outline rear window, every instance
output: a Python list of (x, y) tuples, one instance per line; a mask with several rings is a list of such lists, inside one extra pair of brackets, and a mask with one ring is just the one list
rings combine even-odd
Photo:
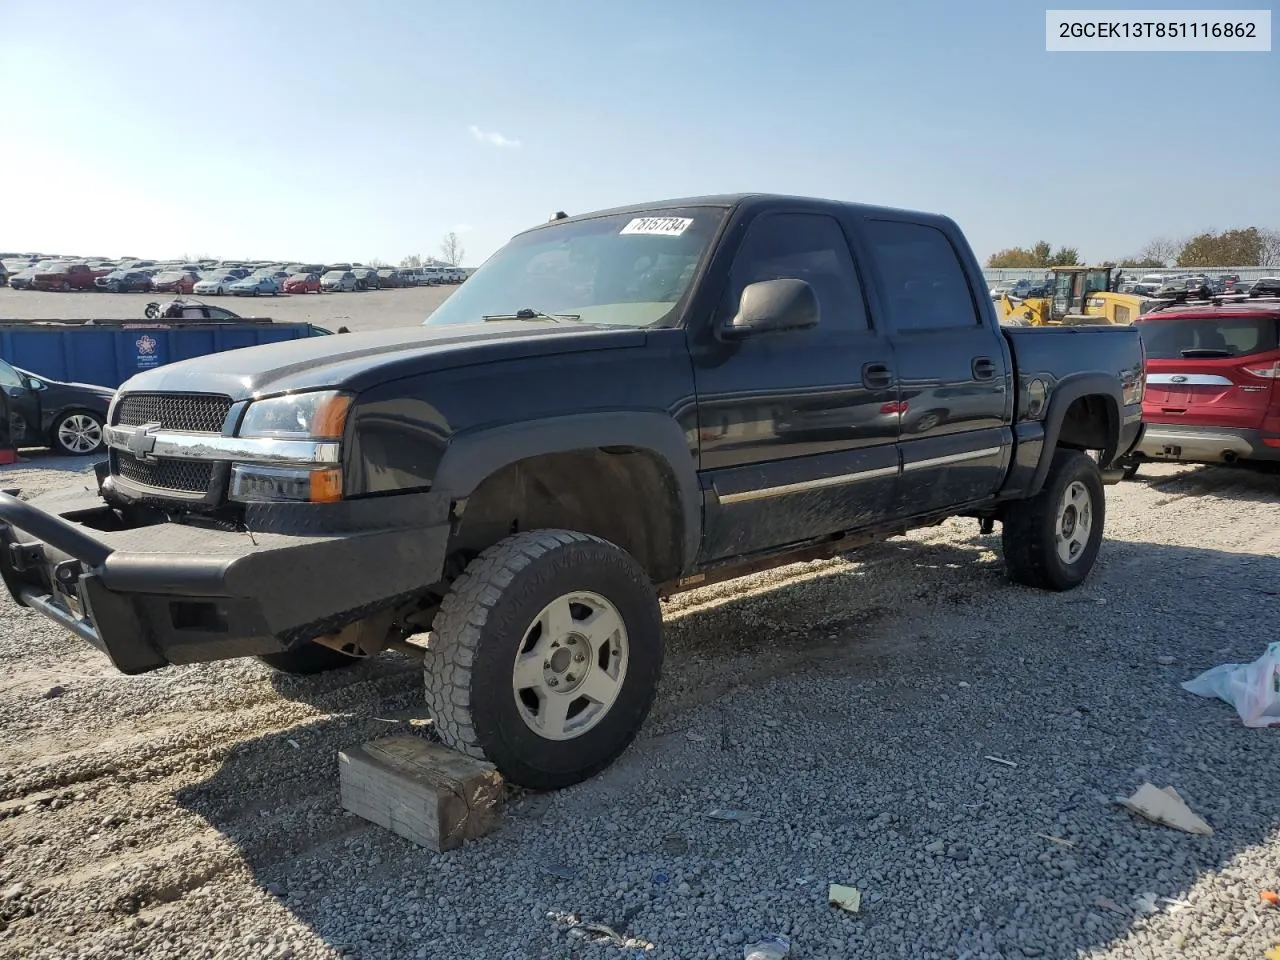
[(1148, 357), (1152, 359), (1181, 359), (1186, 357), (1223, 358), (1241, 357), (1275, 350), (1279, 347), (1278, 336), (1280, 321), (1271, 316), (1224, 316), (1142, 321), (1137, 325)]

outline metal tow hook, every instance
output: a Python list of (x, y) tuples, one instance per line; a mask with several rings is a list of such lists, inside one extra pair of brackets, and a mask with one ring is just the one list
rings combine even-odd
[(70, 587), (77, 583), (81, 576), (82, 568), (81, 563), (76, 560), (67, 560), (61, 562), (54, 567), (53, 574), (58, 583), (65, 587)]

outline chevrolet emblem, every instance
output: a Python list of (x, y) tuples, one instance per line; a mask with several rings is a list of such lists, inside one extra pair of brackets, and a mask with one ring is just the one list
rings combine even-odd
[(156, 433), (163, 425), (157, 421), (137, 426), (127, 440), (126, 448), (136, 459), (144, 461), (155, 459), (150, 455), (156, 446)]

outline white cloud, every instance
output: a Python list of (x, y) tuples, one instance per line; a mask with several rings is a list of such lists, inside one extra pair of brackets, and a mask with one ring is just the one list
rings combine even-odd
[(510, 139), (498, 132), (485, 132), (473, 124), (469, 129), (473, 137), (478, 141), (502, 148), (517, 148), (521, 145), (519, 140)]
[(470, 232), (474, 230), (474, 226), (468, 223), (462, 222), (453, 225), (450, 229), (453, 232), (460, 234)]

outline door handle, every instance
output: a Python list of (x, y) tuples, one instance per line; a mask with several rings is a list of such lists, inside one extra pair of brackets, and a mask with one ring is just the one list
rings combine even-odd
[(972, 371), (975, 378), (981, 380), (988, 380), (993, 378), (996, 371), (996, 366), (990, 357), (976, 357), (972, 362)]
[(885, 389), (893, 384), (893, 374), (888, 364), (881, 362), (867, 362), (862, 367), (862, 383), (868, 389)]

